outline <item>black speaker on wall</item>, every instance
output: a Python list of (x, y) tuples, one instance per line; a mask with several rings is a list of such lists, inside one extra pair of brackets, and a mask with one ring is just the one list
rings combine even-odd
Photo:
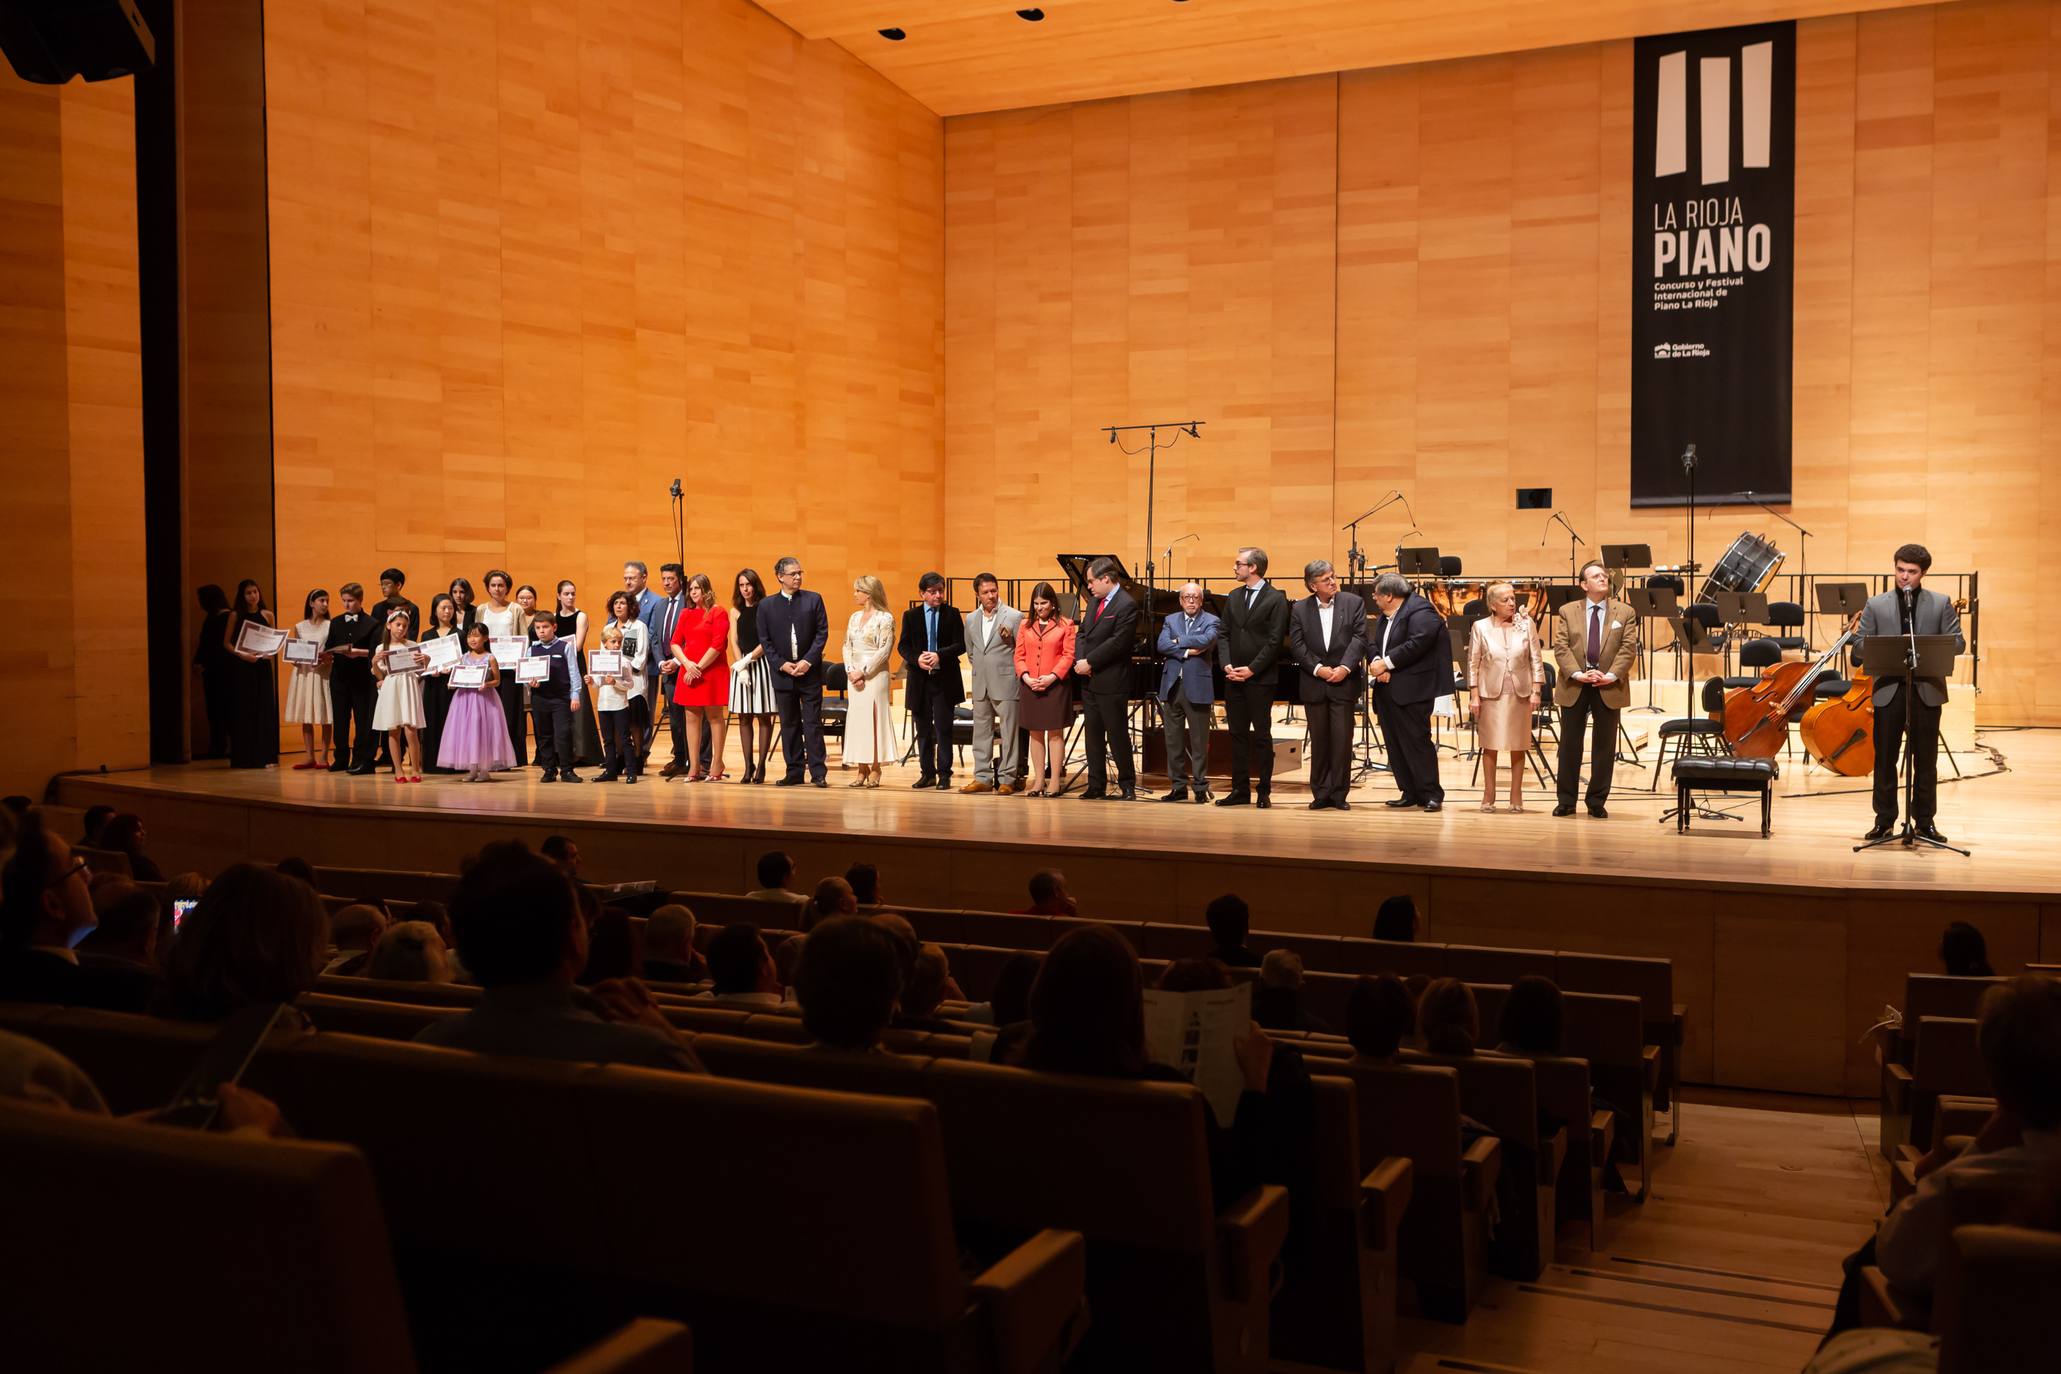
[(101, 81), (134, 74), (154, 65), (156, 43), (133, 0), (0, 0), (0, 50), (23, 81), (42, 84), (64, 84), (77, 75), (88, 81)]

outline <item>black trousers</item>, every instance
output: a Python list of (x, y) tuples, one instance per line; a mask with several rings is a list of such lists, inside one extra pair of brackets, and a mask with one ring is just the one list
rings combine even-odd
[(523, 712), (523, 685), (516, 680), (513, 669), (503, 669), (497, 690), (508, 728), (516, 767), (527, 766), (529, 760), (527, 738), (528, 723)]
[(574, 775), (575, 757), (573, 749), (572, 712), (568, 698), (542, 696), (533, 692), (530, 707), (531, 716), (535, 727), (537, 760), (546, 778), (558, 775), (570, 776)]
[(1128, 698), (1123, 692), (1104, 693), (1088, 692), (1082, 696), (1085, 725), (1088, 772), (1087, 795), (1098, 795), (1107, 791), (1109, 759), (1113, 753), (1119, 789), (1135, 790), (1135, 772), (1128, 731)]
[(1398, 704), (1389, 692), (1383, 691), (1377, 695), (1377, 713), (1389, 765), (1403, 799), (1420, 804), (1443, 799), (1436, 754), (1430, 733), (1431, 700)]
[(372, 725), (376, 695), (376, 687), (369, 669), (360, 672), (354, 668), (347, 670), (333, 669), (330, 684), (333, 723), (333, 760), (340, 763), (349, 760), (349, 766), (368, 769), (374, 766), (378, 736)]
[(1874, 707), (1875, 766), (1873, 780), (1873, 810), (1878, 823), (1895, 823), (1901, 811), (1900, 799), (1903, 783), (1900, 749), (1907, 735), (1913, 775), (1910, 819), (1917, 823), (1930, 823), (1936, 815), (1937, 787), (1937, 764), (1942, 707), (1929, 705), (1920, 700), (1907, 705), (1908, 693), (1901, 683), (1888, 701)]
[(598, 720), (603, 746), (603, 765), (606, 773), (613, 776), (638, 777), (643, 759), (642, 745), (648, 714), (647, 699), (641, 696), (631, 699), (623, 709), (598, 712)]
[(1170, 783), (1175, 787), (1190, 786), (1198, 793), (1207, 792), (1207, 756), (1211, 717), (1210, 703), (1189, 703), (1183, 684), (1176, 678), (1170, 698), (1160, 703), (1167, 754), (1167, 767)]
[(228, 672), (224, 669), (204, 668), (200, 671), (209, 737), (207, 758), (218, 758), (227, 756), (229, 746), (232, 696)]
[(1352, 770), (1352, 745), (1354, 722), (1354, 703), (1351, 699), (1325, 700), (1303, 703), (1308, 726), (1308, 760), (1313, 800), (1339, 802), (1347, 800)]
[(921, 779), (949, 782), (952, 770), (955, 705), (944, 691), (929, 691), (920, 705), (912, 703), (911, 708), (918, 752)]
[(1244, 682), (1226, 682), (1224, 700), (1232, 752), (1232, 794), (1251, 792), (1255, 781), (1260, 792), (1270, 790), (1274, 762), (1272, 731), (1272, 713), (1275, 683), (1271, 670)]
[[(821, 711), (823, 689), (819, 674), (806, 679), (797, 679), (776, 673), (776, 699), (781, 725), (781, 740), (787, 779), (798, 784), (803, 780), (805, 766), (809, 780), (819, 782), (827, 780), (827, 760), (822, 729)], [(778, 685), (783, 678), (792, 686), (783, 688)]]
[(1620, 712), (1604, 703), (1598, 687), (1584, 684), (1573, 704), (1562, 708), (1557, 760), (1557, 794), (1560, 804), (1574, 805), (1579, 787), (1584, 733), (1591, 735), (1589, 780), (1585, 798), (1587, 805), (1603, 805), (1611, 789)]

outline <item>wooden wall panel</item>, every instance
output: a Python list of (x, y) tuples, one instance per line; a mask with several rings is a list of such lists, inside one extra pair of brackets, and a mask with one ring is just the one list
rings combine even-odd
[(581, 604), (598, 617), (627, 557), (658, 564), (674, 556), (667, 483), (685, 482), (687, 563), (725, 586), (737, 568), (799, 553), (841, 626), (850, 575), (879, 571), (899, 596), (941, 553), (943, 138), (940, 121), (831, 44), (807, 43), (743, 0), (433, 0), (278, 0), (267, 6), (280, 602), (297, 614), (302, 593), (403, 566), (421, 603), (453, 577), (505, 566), (548, 599), (561, 576), (581, 583)]
[[(1110, 548), (1144, 560), (1142, 459), (1113, 470), (1094, 424), (1196, 413), (1213, 423), (1162, 467), (1157, 542), (1195, 530), (1178, 566), (1221, 576), (1237, 543), (1262, 543), (1288, 578), (1310, 557), (1345, 558), (1344, 522), (1399, 487), (1426, 542), (1462, 557), (1469, 573), (1565, 574), (1570, 546), (1544, 512), (1514, 510), (1513, 488), (1544, 485), (1587, 543), (1649, 542), (1665, 563), (1688, 557), (1685, 513), (1629, 506), (1631, 43), (1619, 41), (1404, 67), (1314, 78), (948, 119), (946, 304), (954, 352), (946, 393), (947, 558), (954, 572), (1042, 573), (1060, 549)], [(1793, 518), (1811, 531), (1810, 571), (1881, 573), (1900, 542), (1928, 543), (1941, 571), (1983, 571), (1981, 721), (2061, 724), (2061, 647), (2039, 637), (2036, 592), (2061, 553), (2061, 317), (2061, 208), (2049, 169), (2061, 130), (2054, 0), (1984, 0), (1800, 21), (1798, 32)], [(1747, 506), (1699, 513), (1695, 553), (1707, 565), (1741, 529), (1770, 533), (1801, 569), (1800, 537), (1770, 515)], [(1066, 496), (1027, 512), (1005, 473), (1073, 469)], [(1400, 505), (1360, 529), (1362, 546), (1383, 562), (1413, 523)], [(1071, 270), (1044, 257), (1069, 206), (1074, 228)], [(1107, 277), (1100, 254), (1120, 235), (1128, 246), (1121, 281)], [(1121, 146), (1121, 187), (1087, 159)], [(1056, 159), (1054, 126), (1072, 120), (1071, 157)], [(1040, 323), (1071, 306), (1070, 336)]]

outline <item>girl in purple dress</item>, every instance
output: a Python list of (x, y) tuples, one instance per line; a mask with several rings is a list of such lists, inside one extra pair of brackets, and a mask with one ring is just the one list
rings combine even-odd
[(487, 627), (477, 622), (466, 631), (466, 652), (460, 659), (458, 667), (484, 667), (485, 675), (481, 686), (460, 686), (454, 680), (437, 761), (439, 767), (463, 772), (467, 782), (486, 781), (495, 770), (514, 766), (515, 758), (503, 710), (496, 692), (501, 674), (489, 648)]

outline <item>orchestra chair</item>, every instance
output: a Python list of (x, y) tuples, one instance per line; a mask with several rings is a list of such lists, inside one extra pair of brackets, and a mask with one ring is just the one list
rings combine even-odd
[(1701, 693), (1701, 703), (1706, 716), (1675, 718), (1661, 722), (1657, 729), (1658, 750), (1648, 783), (1648, 792), (1657, 792), (1659, 779), (1668, 772), (1670, 746), (1676, 759), (1692, 756), (1722, 758), (1731, 756), (1731, 745), (1725, 735), (1722, 719), (1727, 678), (1711, 678), (1706, 681)]
[(1769, 602), (1768, 626), (1777, 632), (1773, 637), (1778, 647), (1785, 651), (1806, 651), (1807, 639), (1801, 632), (1805, 623), (1805, 611), (1801, 603), (1790, 601)]

